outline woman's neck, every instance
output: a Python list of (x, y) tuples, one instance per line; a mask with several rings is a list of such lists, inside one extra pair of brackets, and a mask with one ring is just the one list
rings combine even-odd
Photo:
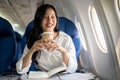
[(58, 32), (54, 32), (54, 34), (52, 35), (54, 35), (53, 39), (55, 40), (59, 34)]

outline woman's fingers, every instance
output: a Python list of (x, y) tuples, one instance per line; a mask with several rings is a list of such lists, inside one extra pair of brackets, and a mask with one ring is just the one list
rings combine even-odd
[(48, 51), (59, 50), (60, 51), (61, 47), (57, 42), (56, 44), (55, 40), (43, 41), (44, 40), (39, 40), (35, 42), (32, 47), (35, 51), (41, 50), (43, 48), (47, 49)]
[(49, 41), (45, 43), (45, 47), (48, 51), (52, 51), (58, 49), (59, 48), (57, 43), (53, 40), (49, 40)]
[(31, 49), (35, 52), (35, 51), (42, 50), (40, 49), (44, 48), (43, 41), (39, 40), (35, 42), (34, 43)]

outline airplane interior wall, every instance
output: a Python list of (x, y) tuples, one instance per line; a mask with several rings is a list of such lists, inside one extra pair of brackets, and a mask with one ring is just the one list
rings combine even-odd
[(87, 1), (81, 0), (82, 1), (77, 0), (76, 2), (75, 0), (76, 9), (77, 11), (76, 12), (80, 14), (77, 15), (79, 19), (78, 20), (80, 23), (83, 34), (85, 38), (86, 45), (87, 49), (87, 52), (82, 46), (80, 60), (81, 64), (81, 68), (84, 68), (91, 72), (95, 73), (95, 71), (93, 65), (91, 65), (92, 63), (92, 61), (90, 57), (90, 50), (89, 43), (87, 39), (88, 37), (88, 33), (86, 32), (91, 32), (90, 27), (89, 29), (90, 25), (88, 17), (88, 8), (90, 3), (91, 5), (91, 1), (89, 0), (85, 0)]
[[(114, 0), (101, 0), (101, 3), (103, 7), (107, 21), (109, 25), (112, 35), (115, 46), (116, 46), (116, 41), (117, 43), (118, 38), (120, 35), (120, 28), (119, 24), (120, 26), (119, 17), (119, 16), (115, 14), (117, 14), (116, 11), (115, 7)], [(109, 2), (108, 3), (108, 1), (109, 1)], [(111, 5), (112, 5), (112, 6), (111, 7)]]
[[(83, 25), (85, 32), (83, 33), (87, 33), (84, 36), (86, 35), (86, 44), (88, 40), (89, 43), (87, 45), (88, 50), (86, 52), (83, 48), (81, 52), (82, 58), (81, 62), (83, 66), (83, 67), (87, 68), (100, 77), (101, 77), (102, 80), (118, 80), (120, 79), (119, 76), (119, 70), (118, 65), (114, 66), (116, 65), (114, 64), (118, 64), (118, 61), (117, 61), (115, 48), (116, 42), (118, 38), (119, 33), (120, 31), (117, 30), (120, 30), (119, 27), (119, 23), (117, 17), (116, 15), (115, 17), (115, 12), (113, 2), (115, 1), (111, 0), (102, 0), (101, 2), (98, 0), (92, 0), (97, 10), (95, 11), (100, 12), (100, 15), (98, 14), (100, 16), (102, 16), (102, 20), (101, 18), (100, 20), (102, 24), (103, 33), (107, 33), (105, 34), (104, 34), (108, 49), (108, 52), (106, 53), (102, 52), (99, 48), (94, 37), (91, 27), (91, 24), (89, 20), (88, 10), (89, 6), (90, 5), (92, 4), (91, 0), (87, 0), (85, 1), (81, 0), (78, 7), (79, 7), (79, 14), (81, 18), (81, 21)], [(103, 8), (100, 6), (104, 6), (105, 7)], [(105, 8), (106, 8), (105, 11), (104, 9)], [(111, 12), (111, 13), (109, 12), (110, 10)], [(89, 69), (90, 67), (92, 69)], [(106, 11), (109, 10), (108, 12)], [(111, 23), (114, 22), (113, 24)], [(99, 1), (99, 5), (98, 3)], [(111, 15), (111, 19), (110, 17)], [(103, 4), (104, 2), (104, 5)], [(114, 36), (115, 35), (117, 36)], [(89, 65), (89, 68), (88, 67)]]
[[(101, 0), (101, 4), (105, 14), (107, 23), (108, 24), (108, 28), (106, 28), (107, 36), (110, 36), (108, 38), (109, 42), (110, 43), (108, 43), (111, 50), (110, 53), (111, 51), (111, 58), (115, 67), (115, 70), (117, 79), (120, 79), (119, 75), (120, 73), (120, 68), (118, 64), (119, 63), (119, 59), (117, 59), (116, 47), (118, 39), (120, 36), (120, 28), (119, 24), (120, 26), (119, 19), (119, 18), (116, 14), (116, 10), (115, 12), (116, 8), (115, 10), (114, 0), (108, 0), (110, 1), (106, 0)], [(110, 31), (107, 31), (108, 30)]]

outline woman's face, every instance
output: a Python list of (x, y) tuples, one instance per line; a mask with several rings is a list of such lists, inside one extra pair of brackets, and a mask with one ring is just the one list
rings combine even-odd
[(52, 8), (48, 8), (46, 11), (42, 21), (42, 28), (44, 32), (53, 32), (57, 22), (57, 18), (56, 18), (54, 10)]

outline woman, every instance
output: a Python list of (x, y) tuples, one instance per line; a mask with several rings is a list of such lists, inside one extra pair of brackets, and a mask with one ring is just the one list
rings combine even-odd
[[(64, 64), (67, 68), (66, 67), (66, 72), (71, 73), (75, 72), (77, 68), (77, 64), (75, 48), (73, 43), (71, 37), (63, 32), (58, 30), (57, 27), (58, 20), (57, 13), (55, 9), (52, 5), (48, 4), (42, 4), (37, 10), (34, 19), (34, 26), (31, 31), (29, 35), (29, 39), (27, 44), (24, 50), (23, 56), (21, 58), (16, 64), (17, 72), (21, 74), (26, 73), (28, 72), (31, 65), (31, 62), (34, 61), (38, 69), (47, 71), (56, 67), (62, 64)], [(52, 32), (53, 34), (53, 40), (46, 41), (46, 42), (41, 39), (41, 34), (44, 32)]]

